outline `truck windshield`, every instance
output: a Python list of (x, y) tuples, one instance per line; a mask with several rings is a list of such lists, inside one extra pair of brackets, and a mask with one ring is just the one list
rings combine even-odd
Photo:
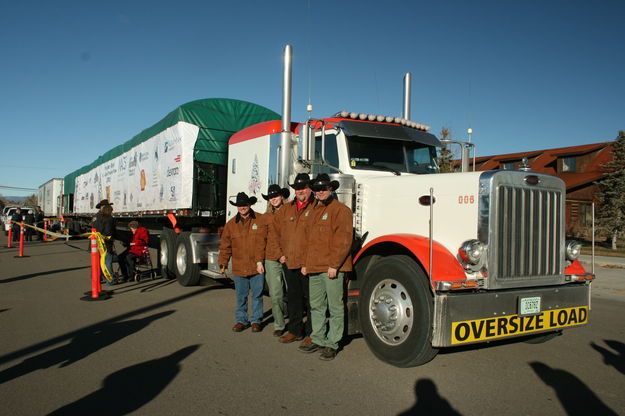
[(347, 136), (350, 165), (352, 169), (394, 171), (408, 173), (416, 173), (421, 174), (438, 172), (438, 168), (436, 164), (436, 151), (434, 147), (418, 143), (406, 141), (390, 139), (384, 139), (356, 136)]

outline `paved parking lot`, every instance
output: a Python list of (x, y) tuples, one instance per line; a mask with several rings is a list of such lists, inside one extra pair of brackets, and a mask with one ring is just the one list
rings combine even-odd
[(268, 329), (257, 335), (248, 331), (238, 334), (229, 331), (233, 323), (234, 293), (228, 285), (208, 280), (204, 286), (188, 288), (160, 279), (115, 286), (110, 300), (89, 303), (79, 300), (89, 288), (90, 271), (87, 241), (33, 243), (26, 247), (27, 258), (15, 258), (18, 249), (4, 249), (6, 240), (2, 237), (0, 244), (0, 399), (7, 414), (25, 415), (58, 414), (177, 414), (264, 415), (268, 414), (335, 415), (460, 414), (464, 415), (507, 414), (531, 415), (544, 414), (623, 414), (625, 410), (625, 270), (597, 268), (598, 280), (594, 283), (592, 309), (589, 326), (568, 331), (562, 336), (538, 346), (515, 341), (444, 350), (432, 362), (417, 368), (399, 369), (380, 362), (372, 355), (361, 337), (349, 338), (334, 362), (323, 362), (316, 356), (299, 353), (295, 345), (280, 345)]

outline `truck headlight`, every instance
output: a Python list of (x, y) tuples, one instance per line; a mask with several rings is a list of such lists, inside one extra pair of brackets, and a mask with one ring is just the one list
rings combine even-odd
[(581, 253), (581, 249), (582, 245), (579, 241), (575, 240), (567, 240), (566, 243), (566, 256), (567, 260), (572, 261), (578, 259)]
[(462, 260), (466, 263), (475, 265), (479, 263), (481, 259), (485, 252), (485, 245), (481, 241), (477, 240), (468, 240), (462, 244), (459, 250), (459, 254)]

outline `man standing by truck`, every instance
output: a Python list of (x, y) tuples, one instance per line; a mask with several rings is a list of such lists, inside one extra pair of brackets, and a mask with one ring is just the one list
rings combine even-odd
[[(304, 267), (301, 274), (308, 274), (312, 325), (312, 344), (298, 347), (301, 352), (310, 353), (323, 348), (320, 359), (333, 360), (338, 352), (338, 342), (342, 339), (344, 328), (344, 311), (343, 296), (345, 272), (352, 271), (351, 247), (353, 239), (352, 211), (331, 194), (339, 187), (338, 181), (331, 181), (327, 174), (322, 173), (312, 182), (312, 188), (318, 201), (314, 208), (308, 236), (308, 248)], [(328, 325), (326, 325), (326, 315), (329, 311)]]
[[(255, 213), (250, 207), (257, 202), (257, 197), (249, 197), (243, 192), (238, 192), (235, 202), (229, 201), (229, 203), (237, 207), (238, 214), (228, 221), (225, 226), (221, 237), (218, 262), (221, 272), (224, 273), (232, 257), (232, 273), (235, 284), (236, 300), (236, 308), (235, 315), (236, 323), (232, 329), (235, 332), (241, 332), (251, 326), (253, 332), (261, 332), (262, 328), (261, 323), (263, 316), (263, 306), (264, 268), (263, 264), (267, 235), (267, 227), (260, 214)], [(252, 310), (251, 319), (248, 315), (248, 296), (251, 290), (252, 297)]]
[[(287, 308), (289, 317), (288, 332), (278, 339), (282, 343), (289, 343), (304, 339), (301, 345), (308, 345), (311, 341), (309, 336), (311, 332), (310, 309), (308, 297), (308, 277), (301, 274), (301, 268), (304, 264), (306, 252), (307, 236), (307, 223), (311, 216), (314, 199), (310, 185), (310, 178), (308, 174), (301, 173), (296, 176), (293, 184), (289, 184), (295, 191), (295, 200), (289, 203), (275, 215), (273, 227), (276, 233), (279, 252), (280, 254), (279, 261), (287, 266), (287, 270), (285, 274), (288, 289), (287, 294), (288, 303)], [(304, 317), (306, 312), (307, 319), (304, 324)]]

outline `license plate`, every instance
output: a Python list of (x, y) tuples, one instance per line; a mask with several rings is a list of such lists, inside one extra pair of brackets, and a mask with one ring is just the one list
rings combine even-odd
[(540, 296), (536, 297), (519, 298), (519, 316), (529, 315), (533, 315), (541, 313), (541, 297)]

